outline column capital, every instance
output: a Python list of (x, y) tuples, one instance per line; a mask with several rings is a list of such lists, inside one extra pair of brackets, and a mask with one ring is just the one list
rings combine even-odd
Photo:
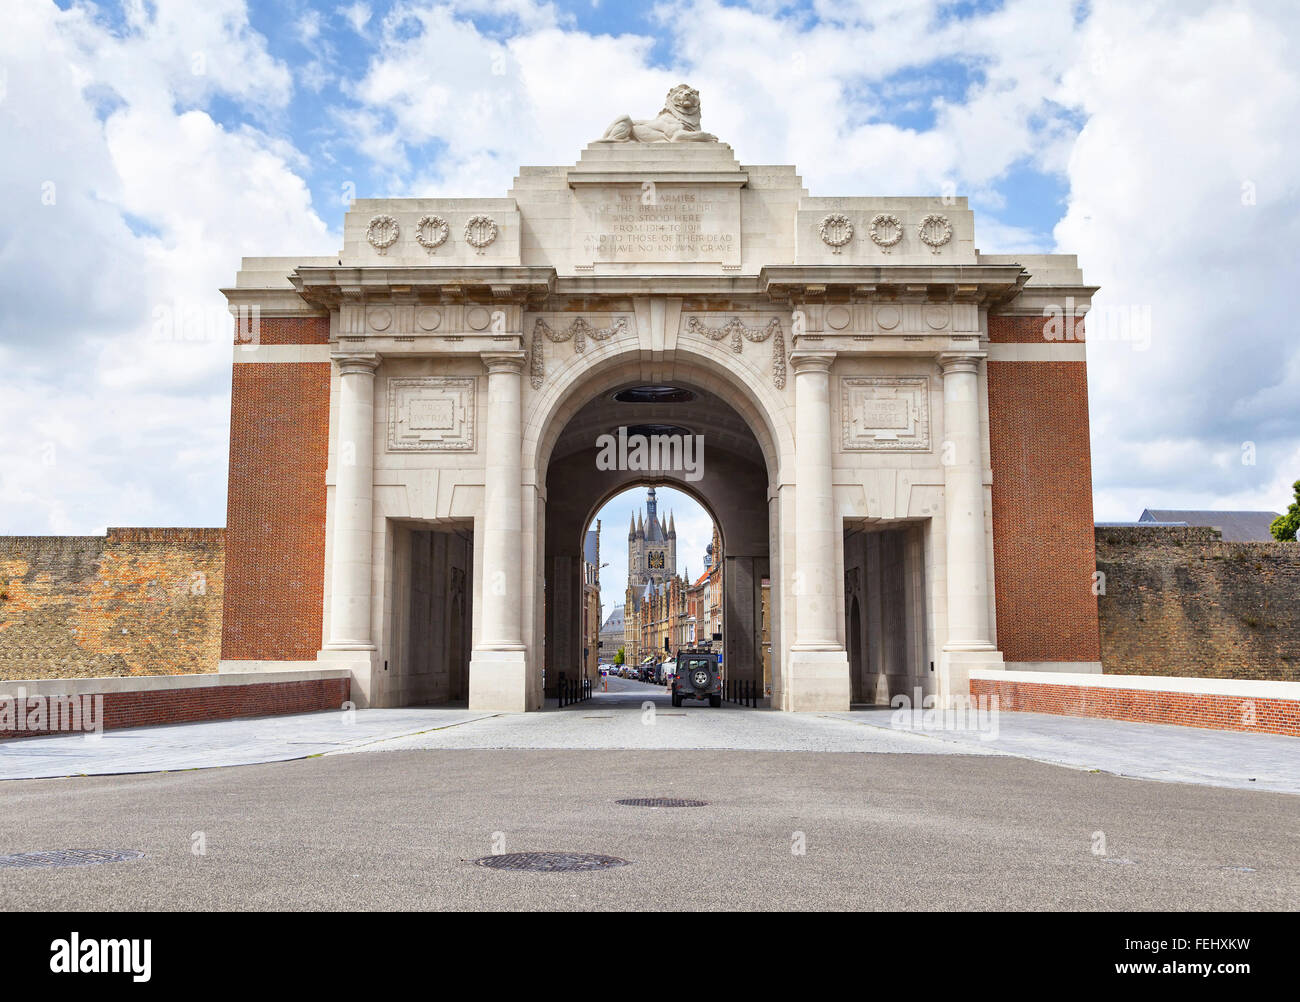
[(796, 374), (820, 372), (828, 372), (836, 356), (836, 351), (814, 351), (802, 349), (797, 349), (790, 354), (790, 364)]
[(482, 352), (480, 356), (489, 374), (502, 373), (521, 373), (526, 361), (527, 355), (522, 351), (500, 351), (498, 352)]
[(345, 375), (354, 374), (373, 375), (381, 360), (381, 355), (374, 352), (336, 352), (331, 354), (331, 360), (338, 365), (340, 374)]
[(986, 352), (962, 351), (964, 352), (946, 352), (939, 355), (937, 360), (945, 376), (954, 373), (977, 373), (979, 363), (988, 356)]

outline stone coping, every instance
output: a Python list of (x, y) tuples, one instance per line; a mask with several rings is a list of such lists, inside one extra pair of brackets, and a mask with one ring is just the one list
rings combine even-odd
[(992, 682), (1000, 681), (1044, 685), (1057, 685), (1096, 688), (1233, 696), (1250, 698), (1300, 700), (1300, 682), (1265, 680), (1198, 678), (1181, 676), (1115, 675), (1063, 672), (972, 669), (969, 677)]
[(350, 669), (328, 668), (314, 668), (288, 671), (251, 671), (169, 675), (85, 677), (0, 681), (0, 698), (17, 698), (19, 688), (23, 690), (26, 697), (45, 696), (71, 696), (133, 692), (142, 692), (324, 680), (329, 679), (350, 679)]

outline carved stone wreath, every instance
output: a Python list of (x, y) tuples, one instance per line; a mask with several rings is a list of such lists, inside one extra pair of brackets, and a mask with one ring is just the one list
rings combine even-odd
[(939, 253), (939, 248), (951, 241), (953, 229), (947, 217), (937, 214), (928, 214), (921, 222), (918, 227), (918, 236), (922, 242), (931, 248), (933, 253)]
[(476, 249), (479, 254), (483, 253), (484, 249), (494, 241), (498, 234), (498, 228), (493, 218), (486, 215), (474, 215), (467, 220), (464, 233), (465, 241)]
[(846, 215), (838, 213), (831, 213), (824, 217), (819, 224), (819, 236), (824, 243), (831, 247), (835, 254), (841, 253), (841, 248), (852, 240), (854, 232), (853, 225)]
[(534, 389), (540, 389), (545, 377), (544, 340), (559, 344), (573, 340), (576, 354), (584, 354), (588, 338), (596, 342), (602, 342), (626, 333), (628, 328), (627, 317), (616, 318), (607, 328), (595, 328), (584, 318), (578, 317), (563, 331), (555, 332), (543, 318), (538, 317), (534, 324), (530, 355), (530, 383)]
[(780, 320), (774, 317), (765, 327), (748, 327), (737, 317), (731, 317), (720, 328), (711, 328), (696, 315), (688, 319), (687, 328), (690, 332), (702, 335), (714, 341), (730, 338), (733, 352), (742, 353), (744, 340), (760, 344), (771, 338), (773, 342), (772, 364), (773, 370), (773, 382), (778, 390), (784, 389), (786, 381), (786, 361), (783, 332)]
[[(903, 227), (897, 216), (890, 213), (882, 213), (875, 215), (871, 222), (869, 233), (870, 239), (887, 253), (889, 249), (898, 244), (903, 236)], [(892, 229), (892, 234), (887, 236), (886, 231)]]
[(396, 242), (400, 234), (400, 228), (395, 218), (390, 215), (380, 214), (371, 218), (366, 230), (366, 240), (382, 255), (386, 254), (389, 247)]
[[(415, 230), (417, 243), (431, 254), (448, 239), (449, 227), (445, 219), (436, 215), (423, 215), (418, 221)], [(426, 230), (430, 231), (426, 237)]]

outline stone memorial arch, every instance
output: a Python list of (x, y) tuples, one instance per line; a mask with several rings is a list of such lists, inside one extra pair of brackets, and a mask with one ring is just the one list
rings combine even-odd
[[(729, 146), (700, 131), (698, 94), (677, 87), (656, 120), (619, 119), (570, 166), (522, 168), (506, 198), (356, 199), (345, 217), (342, 252), (319, 258), (247, 258), (227, 296), (236, 319), (223, 665), (278, 669), (323, 662), (350, 667), (359, 704), (381, 706), (464, 701), (474, 708), (523, 711), (543, 706), (542, 675), (580, 664), (580, 534), (597, 505), (633, 483), (668, 484), (690, 491), (716, 516), (725, 540), (726, 662), (734, 677), (756, 677), (760, 624), (758, 581), (771, 578), (772, 706), (788, 710), (838, 710), (918, 690), (946, 701), (965, 695), (972, 667), (1099, 670), (1082, 317), (1092, 293), (1070, 255), (981, 255), (964, 198), (809, 196), (792, 166), (741, 166)], [(600, 469), (599, 438), (622, 429), (703, 436), (705, 459), (696, 479), (679, 470)]]

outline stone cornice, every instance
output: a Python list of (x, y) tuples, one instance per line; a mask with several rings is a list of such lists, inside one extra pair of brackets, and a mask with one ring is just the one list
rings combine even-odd
[(1052, 311), (1070, 311), (1075, 318), (1085, 315), (1091, 307), (1091, 297), (1099, 290), (1100, 286), (1050, 285), (1031, 285), (1022, 289), (1018, 294), (991, 311), (1000, 316), (1030, 316), (1041, 317), (1050, 315)]
[(497, 266), (371, 267), (341, 267), (300, 267), (289, 277), (297, 292), (306, 301), (328, 307), (347, 301), (407, 299), (422, 302), (514, 303), (522, 305), (545, 298), (555, 287), (556, 271), (551, 267)]
[(967, 302), (991, 305), (1003, 302), (1018, 294), (1030, 276), (1021, 265), (980, 265), (890, 266), (874, 265), (766, 266), (759, 271), (758, 279), (762, 292), (775, 301), (799, 302), (905, 298)]
[(567, 182), (570, 187), (585, 185), (639, 185), (652, 176), (656, 184), (668, 186), (679, 184), (702, 185), (706, 184), (736, 187), (742, 187), (748, 183), (748, 173), (744, 171), (665, 171), (661, 168), (648, 168), (641, 170), (604, 171), (571, 169), (567, 174)]
[(234, 287), (218, 290), (226, 297), (230, 312), (237, 317), (241, 315), (241, 311), (257, 310), (259, 316), (266, 318), (283, 317), (324, 316), (329, 312), (324, 306), (307, 302), (295, 289), (278, 289)]
[(300, 266), (290, 277), (294, 289), (223, 289), (232, 306), (252, 305), (299, 314), (317, 315), (344, 302), (403, 301), (426, 303), (510, 303), (539, 311), (552, 297), (619, 297), (667, 294), (688, 298), (749, 299), (786, 306), (810, 302), (912, 301), (977, 303), (999, 313), (1027, 310), (1038, 315), (1044, 302), (1063, 301), (1068, 293), (1085, 305), (1094, 287), (1071, 289), (1044, 287), (1024, 288), (1030, 274), (1020, 264), (915, 266), (770, 265), (753, 274), (585, 274), (558, 276), (554, 268), (515, 266), (353, 267)]

